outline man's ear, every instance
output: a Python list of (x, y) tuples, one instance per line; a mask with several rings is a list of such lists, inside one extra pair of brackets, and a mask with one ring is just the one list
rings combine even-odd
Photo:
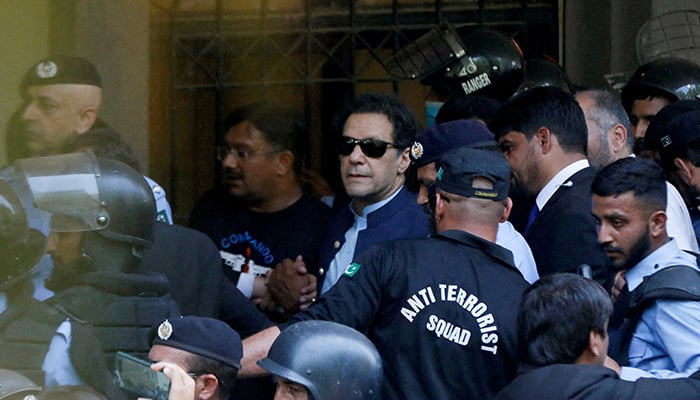
[(550, 130), (546, 127), (540, 127), (533, 138), (536, 140), (541, 149), (541, 154), (547, 154), (551, 151), (553, 144), (553, 136)]
[(92, 107), (87, 107), (82, 109), (79, 116), (79, 124), (75, 131), (79, 134), (82, 134), (88, 131), (94, 124), (96, 120), (97, 116), (97, 110)]
[(212, 399), (217, 397), (218, 391), (219, 382), (216, 376), (212, 374), (205, 374), (200, 376), (197, 380), (198, 380), (197, 385), (201, 385), (201, 389), (199, 392), (199, 399)]
[(618, 153), (627, 146), (627, 139), (628, 133), (625, 127), (621, 124), (615, 124), (612, 129), (610, 136), (610, 145), (612, 150), (614, 154)]
[(401, 154), (399, 157), (400, 158), (397, 172), (399, 175), (404, 174), (409, 167), (411, 163), (411, 162), (409, 154), (409, 148), (406, 148)]
[(589, 339), (587, 347), (583, 351), (575, 361), (576, 364), (600, 364), (599, 360), (603, 359), (602, 355), (603, 356), (607, 355), (607, 350), (604, 345), (604, 339), (601, 334), (594, 331), (589, 331)]
[(505, 202), (505, 206), (503, 212), (499, 221), (500, 222), (502, 223), (507, 221), (510, 215), (512, 209), (513, 203), (511, 198), (509, 197), (508, 196)]
[(666, 226), (667, 216), (665, 211), (659, 210), (652, 213), (649, 220), (650, 226), (650, 230), (652, 237), (658, 237), (666, 232)]
[(292, 170), (294, 161), (294, 156), (291, 151), (285, 150), (278, 153), (277, 157), (278, 163), (278, 167), (277, 171), (279, 175), (285, 175), (288, 171)]

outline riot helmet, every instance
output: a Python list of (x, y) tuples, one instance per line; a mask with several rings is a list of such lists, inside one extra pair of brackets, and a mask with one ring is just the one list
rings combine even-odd
[(141, 174), (125, 164), (111, 159), (98, 158), (88, 152), (17, 160), (15, 164), (15, 171), (31, 192), (36, 207), (51, 213), (51, 230), (55, 232), (93, 232), (109, 240), (129, 244), (138, 248), (149, 248), (153, 240), (154, 224), (156, 220), (156, 206), (150, 187)]
[(435, 91), (450, 97), (466, 94), (479, 94), (503, 101), (509, 98), (523, 81), (522, 51), (514, 40), (494, 30), (483, 28), (458, 33), (449, 23), (443, 22), (410, 44), (400, 49), (390, 58), (383, 63), (391, 75), (404, 79), (421, 79), (422, 84), (432, 86)]
[(46, 244), (46, 237), (38, 231), (29, 228), (25, 211), (18, 196), (6, 181), (0, 180), (0, 291), (4, 291), (30, 272), (34, 268), (45, 252)]
[(522, 83), (515, 92), (514, 96), (532, 88), (551, 86), (558, 87), (568, 93), (574, 94), (575, 90), (574, 86), (563, 68), (557, 63), (545, 58), (534, 58), (525, 60), (524, 65), (524, 78)]
[(621, 91), (621, 97), (623, 105), (629, 112), (635, 99), (662, 96), (674, 101), (682, 99), (689, 100), (695, 100), (700, 93), (700, 65), (686, 59), (674, 57), (665, 57), (655, 59), (638, 67)]
[(303, 385), (307, 388), (310, 396), (315, 400), (352, 399), (376, 399), (380, 397), (380, 389), (383, 375), (381, 358), (372, 342), (359, 332), (349, 327), (329, 321), (303, 321), (292, 325), (282, 331), (271, 347), (266, 358), (258, 361), (260, 367), (273, 374)]
[(35, 395), (39, 394), (41, 387), (37, 386), (34, 382), (27, 377), (17, 372), (6, 369), (0, 369), (0, 399), (19, 399), (32, 400), (36, 399)]

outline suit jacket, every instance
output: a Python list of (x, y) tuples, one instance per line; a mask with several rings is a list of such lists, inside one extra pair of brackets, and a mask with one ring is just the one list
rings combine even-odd
[(579, 273), (579, 269), (582, 264), (586, 264), (590, 266), (594, 279), (605, 286), (609, 278), (607, 257), (597, 239), (596, 221), (592, 214), (591, 184), (596, 172), (590, 167), (581, 170), (572, 176), (562, 185), (555, 192), (534, 220), (530, 228), (525, 234), (525, 238), (532, 250), (540, 276), (544, 276), (559, 272)]
[[(367, 229), (359, 232), (353, 259), (363, 252), (372, 245), (391, 240), (399, 239), (427, 237), (430, 233), (429, 217), (422, 207), (416, 203), (416, 194), (403, 187), (393, 199), (383, 206), (368, 215), (367, 220)], [(345, 241), (345, 232), (353, 226), (354, 216), (349, 204), (342, 208), (332, 220), (325, 238), (320, 247), (319, 253), (319, 277), (317, 287), (320, 294), (325, 277), (325, 273), (336, 254)]]

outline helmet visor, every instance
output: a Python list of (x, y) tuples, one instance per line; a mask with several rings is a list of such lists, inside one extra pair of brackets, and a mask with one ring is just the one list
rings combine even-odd
[(466, 54), (464, 45), (455, 31), (447, 22), (443, 22), (413, 42), (400, 49), (390, 58), (383, 63), (391, 75), (403, 79), (412, 79), (423, 78), (455, 62)]
[(15, 170), (18, 175), (18, 180), (23, 181), (32, 195), (36, 207), (51, 213), (51, 230), (57, 232), (68, 232), (100, 230), (105, 228), (109, 221), (108, 215), (101, 204), (99, 196), (98, 178), (100, 173), (96, 158), (90, 153), (76, 153), (72, 154), (17, 160), (15, 164)]

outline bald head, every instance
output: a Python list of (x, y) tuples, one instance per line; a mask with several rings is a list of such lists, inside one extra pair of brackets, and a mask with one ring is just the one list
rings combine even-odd
[(60, 154), (67, 142), (76, 136), (86, 132), (90, 129), (96, 120), (98, 111), (101, 103), (102, 89), (97, 86), (86, 84), (52, 84), (48, 85), (40, 85), (28, 86), (23, 94), (25, 102), (21, 115), (24, 138), (31, 156), (39, 156)]

